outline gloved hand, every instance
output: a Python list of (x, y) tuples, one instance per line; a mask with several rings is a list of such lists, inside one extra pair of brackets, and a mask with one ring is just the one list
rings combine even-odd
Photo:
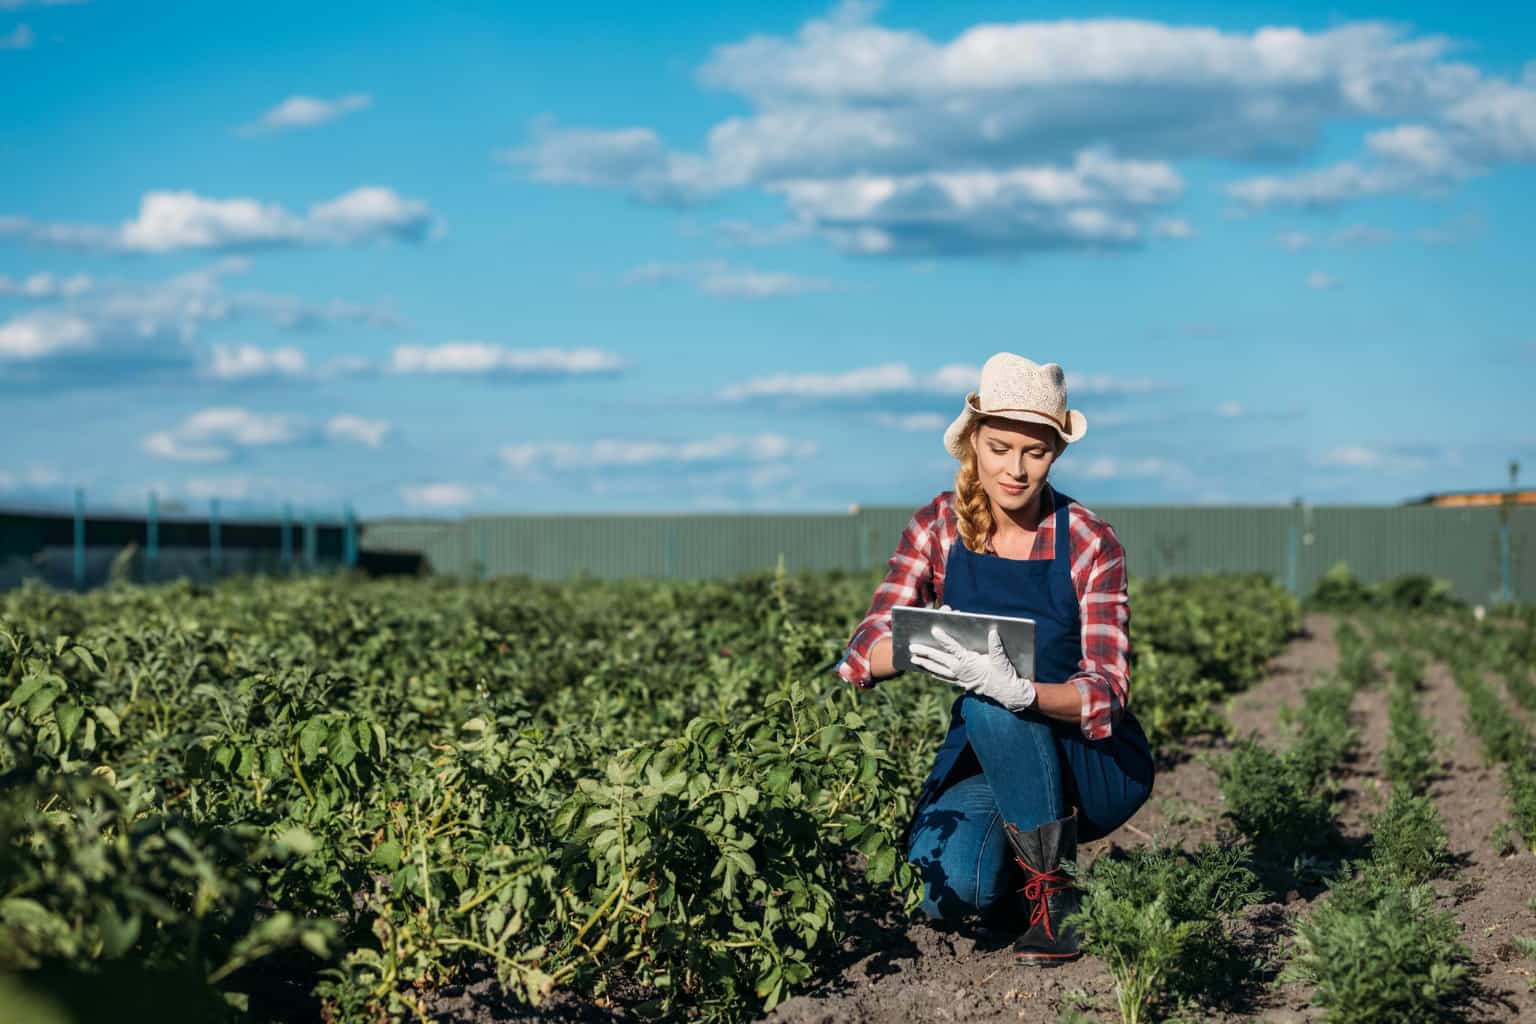
[(969, 651), (937, 625), (930, 631), (941, 647), (913, 643), (910, 648), (913, 662), (937, 677), (967, 690), (992, 699), (1013, 711), (1023, 710), (1033, 705), (1037, 696), (1034, 681), (1020, 677), (1010, 661), (995, 625), (989, 628), (987, 654)]

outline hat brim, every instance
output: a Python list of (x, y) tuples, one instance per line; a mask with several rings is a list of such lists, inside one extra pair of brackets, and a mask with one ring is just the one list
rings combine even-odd
[(1025, 412), (1011, 412), (983, 413), (975, 407), (976, 392), (969, 392), (966, 397), (965, 408), (946, 429), (944, 436), (945, 449), (957, 460), (964, 457), (963, 445), (965, 434), (972, 420), (984, 416), (994, 418), (1036, 423), (1052, 427), (1070, 445), (1086, 435), (1087, 425), (1086, 417), (1078, 410), (1068, 409), (1066, 419), (1068, 430), (1064, 432), (1058, 424), (1046, 416)]

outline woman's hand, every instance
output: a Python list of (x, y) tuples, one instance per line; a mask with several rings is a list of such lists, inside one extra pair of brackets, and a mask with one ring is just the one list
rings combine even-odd
[(1037, 701), (1034, 681), (1020, 677), (1010, 661), (995, 624), (989, 627), (987, 654), (969, 651), (937, 625), (931, 629), (932, 634), (941, 646), (937, 648), (923, 644), (913, 643), (910, 648), (913, 662), (935, 676), (969, 691), (992, 699), (1014, 711), (1026, 709)]

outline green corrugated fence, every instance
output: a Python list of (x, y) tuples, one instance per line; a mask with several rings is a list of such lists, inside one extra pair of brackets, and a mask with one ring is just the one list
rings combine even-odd
[[(915, 508), (865, 508), (851, 514), (531, 516), (469, 517), (457, 521), (383, 520), (363, 525), (363, 549), (421, 551), (436, 572), (472, 579), (515, 574), (550, 580), (585, 574), (604, 579), (640, 576), (682, 579), (727, 578), (746, 572), (773, 568), (781, 555), (788, 569), (876, 570), (884, 567)], [(1416, 573), (1447, 579), (1457, 596), (1472, 602), (1498, 601), (1504, 580), (1499, 508), (1440, 508), (1424, 506), (1281, 506), (1275, 507), (1091, 506), (1113, 525), (1127, 552), (1128, 570), (1135, 577), (1260, 570), (1304, 595), (1335, 562), (1346, 561), (1354, 574), (1368, 584)], [(1509, 512), (1508, 583), (1514, 600), (1536, 600), (1536, 509), (1518, 506)]]

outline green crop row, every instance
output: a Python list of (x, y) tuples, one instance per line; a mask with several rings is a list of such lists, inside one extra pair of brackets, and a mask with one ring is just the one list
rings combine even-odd
[[(896, 843), (945, 727), (954, 689), (914, 674), (857, 692), (829, 672), (879, 580), (862, 574), (770, 574), (723, 582), (366, 581), (345, 577), (110, 587), (77, 597), (30, 586), (0, 597), (0, 968), (78, 1020), (153, 1014), (182, 998), (200, 1019), (351, 1021), (432, 1014), (434, 994), (472, 970), (493, 970), (516, 999), (537, 1004), (558, 991), (644, 1016), (749, 1019), (797, 990), (849, 934), (853, 913), (911, 910), (919, 888)], [(1132, 704), (1163, 751), (1214, 721), (1202, 694), (1233, 691), (1255, 680), (1298, 622), (1295, 601), (1263, 577), (1210, 577), (1183, 582), (1133, 581)]]
[[(1344, 865), (1318, 909), (1295, 925), (1292, 958), (1280, 980), (1306, 982), (1330, 1024), (1366, 1024), (1373, 1021), (1432, 1022), (1444, 1020), (1467, 993), (1468, 957), (1454, 913), (1437, 909), (1429, 880), (1444, 873), (1450, 864), (1448, 837), (1437, 806), (1421, 792), (1429, 777), (1428, 733), (1418, 708), (1417, 686), (1423, 675), (1423, 660), (1399, 647), (1390, 656), (1393, 678), (1389, 708), (1389, 736), (1381, 767), (1393, 784), (1389, 801), (1369, 822), (1370, 856)], [(1373, 636), (1376, 645), (1393, 644), (1392, 632), (1374, 623)], [(1373, 659), (1367, 650), (1361, 663)]]

